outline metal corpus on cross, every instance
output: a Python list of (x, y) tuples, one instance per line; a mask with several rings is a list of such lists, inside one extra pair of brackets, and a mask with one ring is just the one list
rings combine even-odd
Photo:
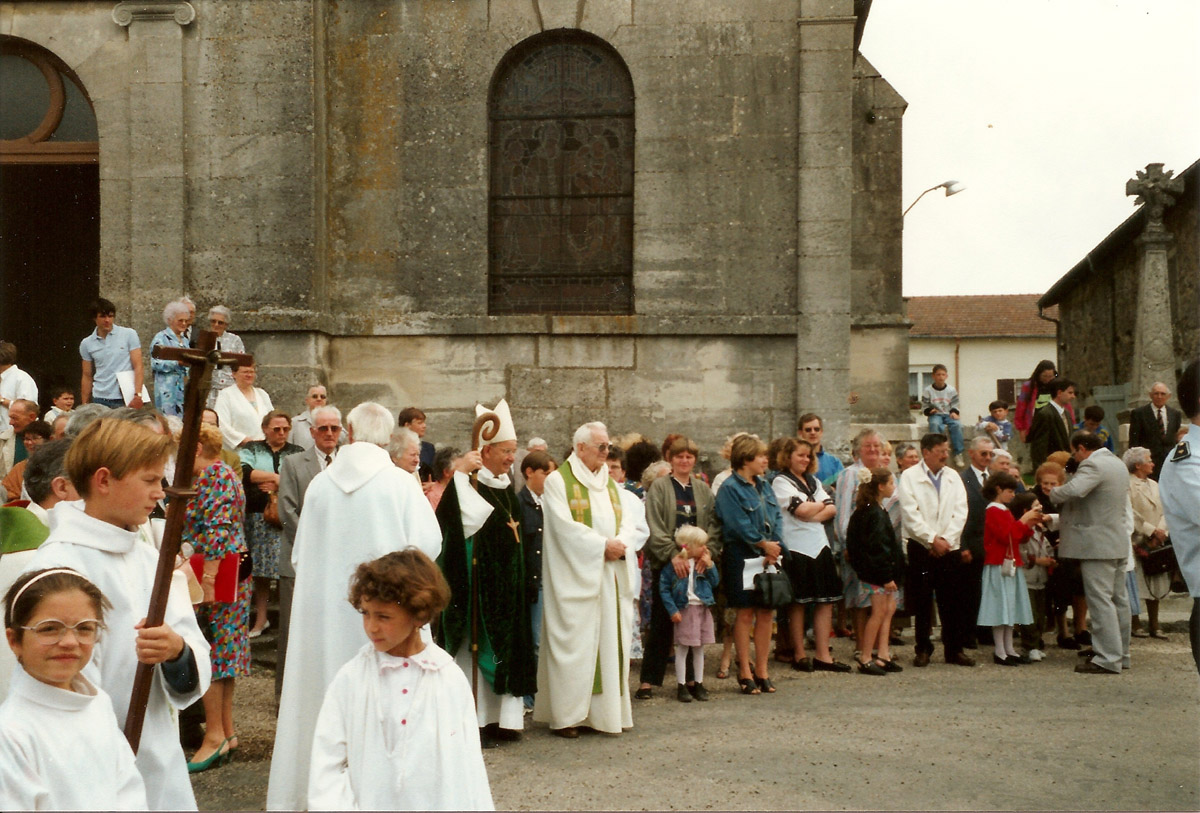
[(1175, 204), (1175, 196), (1184, 193), (1184, 184), (1182, 179), (1173, 177), (1174, 171), (1163, 171), (1164, 163), (1149, 163), (1145, 171), (1137, 170), (1135, 179), (1129, 179), (1126, 184), (1126, 196), (1137, 195), (1135, 205), (1145, 204), (1148, 218), (1145, 230), (1152, 233), (1165, 233), (1163, 218), (1165, 207)]
[[(196, 333), (197, 344), (196, 348), (177, 348), (156, 346), (151, 354), (154, 358), (179, 362), (190, 368), (185, 394), (183, 424), (176, 460), (174, 484), (165, 490), (170, 499), (150, 604), (146, 617), (145, 627), (160, 626), (164, 621), (169, 592), (181, 541), (189, 499), (197, 493), (191, 488), (201, 418), (213, 368), (220, 365), (253, 363), (253, 355), (222, 353), (215, 349), (216, 334), (199, 329)], [(147, 704), (152, 683), (154, 666), (138, 662), (124, 733), (134, 752), (138, 750)]]
[[(479, 638), (479, 591), (476, 569), (478, 560), (477, 547), (473, 544), (470, 564), (469, 579), (471, 587), (470, 603), (471, 607), (471, 637), (470, 646), (472, 658), (472, 673), (471, 678), (473, 699), (478, 706), (478, 684), (479, 662), (478, 642)], [(500, 428), (500, 418), (496, 413), (488, 411), (481, 414), (475, 419), (472, 429), (472, 451), (479, 451), (483, 442), (491, 441), (498, 433)], [(470, 474), (470, 484), (478, 492), (478, 471)]]

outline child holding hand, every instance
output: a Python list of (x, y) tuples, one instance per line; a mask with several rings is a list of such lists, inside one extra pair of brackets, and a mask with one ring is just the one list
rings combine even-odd
[[(677, 699), (681, 702), (706, 701), (710, 698), (703, 685), (704, 665), (704, 645), (715, 643), (713, 620), (709, 607), (715, 603), (714, 591), (719, 581), (717, 569), (713, 564), (707, 547), (708, 533), (698, 526), (684, 525), (676, 530), (675, 539), (687, 555), (688, 575), (683, 578), (677, 576), (673, 568), (664, 568), (660, 577), (659, 588), (664, 606), (674, 624), (675, 666), (678, 686)], [(686, 665), (689, 651), (692, 659), (695, 683), (686, 684)], [(697, 573), (696, 566), (699, 561), (705, 564), (704, 573)]]
[(1032, 535), (1032, 528), (1042, 522), (1041, 507), (1034, 506), (1016, 520), (1007, 507), (1016, 497), (1017, 479), (1008, 474), (1000, 472), (990, 476), (981, 491), (983, 498), (989, 501), (984, 520), (984, 560), (981, 601), (976, 625), (993, 627), (994, 650), (993, 662), (998, 665), (1015, 666), (1030, 661), (1016, 652), (1013, 642), (1013, 625), (1032, 623), (1033, 619), (1020, 548), (1021, 544)]
[(146, 790), (132, 751), (118, 726), (110, 696), (81, 674), (104, 627), (104, 610), (112, 607), (98, 588), (76, 571), (66, 568), (49, 568), (25, 574), (12, 585), (5, 598), (4, 624), (8, 644), (18, 659), (7, 698), (0, 707), (0, 810), (147, 810)]

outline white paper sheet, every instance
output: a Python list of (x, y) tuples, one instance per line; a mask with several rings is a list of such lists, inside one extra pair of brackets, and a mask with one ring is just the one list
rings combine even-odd
[[(116, 378), (122, 394), (122, 398), (127, 406), (134, 396), (134, 392), (135, 376), (132, 370), (116, 372)], [(150, 396), (147, 389), (144, 384), (139, 394), (144, 404), (151, 404)]]
[(755, 575), (763, 572), (766, 565), (766, 557), (758, 557), (749, 559), (744, 561), (742, 577), (744, 590), (751, 590), (754, 586), (753, 582)]

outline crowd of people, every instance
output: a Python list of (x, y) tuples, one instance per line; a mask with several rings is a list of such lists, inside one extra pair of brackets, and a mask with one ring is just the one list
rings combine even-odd
[[(589, 729), (617, 735), (632, 726), (634, 701), (650, 699), (673, 667), (678, 703), (707, 702), (713, 680), (732, 679), (741, 695), (773, 695), (772, 667), (880, 677), (931, 664), (936, 621), (946, 664), (973, 668), (979, 647), (990, 645), (995, 667), (1020, 667), (1043, 659), (1049, 641), (1081, 655), (1075, 672), (1114, 676), (1131, 667), (1130, 637), (1165, 637), (1158, 611), (1177, 574), (1160, 560), (1170, 540), (1192, 595), (1200, 597), (1200, 397), (1197, 361), (1181, 377), (1180, 398), (1190, 424), (1168, 404), (1170, 388), (1156, 383), (1121, 459), (1091, 406), (1075, 421), (1076, 386), (1043, 361), (1023, 387), (1011, 423), (1006, 403), (994, 402), (968, 443), (963, 436), (957, 396), (940, 364), (922, 402), (931, 427), (918, 444), (893, 444), (872, 428), (855, 435), (846, 461), (825, 448), (822, 417), (804, 413), (794, 435), (767, 440), (744, 431), (727, 438), (722, 472), (700, 472), (701, 449), (686, 435), (612, 437), (600, 421), (580, 425), (559, 461), (539, 436), (521, 447), (508, 405), (478, 406), (471, 448), (430, 443), (425, 412), (362, 402), (344, 417), (320, 383), (309, 387), (299, 414), (276, 409), (250, 361), (214, 370), (199, 427), (180, 556), (163, 625), (144, 624), (182, 426), (187, 370), (177, 361), (152, 359), (153, 400), (143, 386), (140, 342), (102, 299), (93, 308), (96, 330), (81, 342), (80, 406), (72, 388), (52, 389), (44, 414), (35, 380), (17, 366), (17, 348), (0, 341), (0, 467), (11, 501), (0, 509), (0, 581), (11, 657), (0, 664), (0, 806), (10, 810), (53, 807), (196, 808), (186, 774), (225, 765), (238, 748), (233, 687), (250, 669), (250, 641), (268, 629), (270, 596), (278, 598), (277, 729), (268, 790), (270, 809), (424, 807), (490, 808), (492, 801), (480, 749), (522, 739), (526, 715), (568, 740)], [(140, 750), (134, 755), (120, 736), (138, 663), (156, 667)], [(196, 306), (185, 298), (167, 305), (152, 347), (189, 347)], [(204, 739), (185, 757), (173, 711), (199, 701), (203, 711)], [(208, 320), (224, 351), (244, 351), (224, 307), (213, 307)], [(1005, 446), (1019, 432), (1030, 444), (1035, 465), (1028, 488)], [(831, 645), (838, 636), (854, 639), (853, 661), (837, 661)], [(915, 655), (903, 666), (896, 654), (911, 624)], [(1190, 623), (1194, 652), (1200, 653), (1199, 598)], [(716, 671), (706, 670), (705, 647), (720, 644)], [(630, 661), (639, 659), (637, 689), (629, 685)]]

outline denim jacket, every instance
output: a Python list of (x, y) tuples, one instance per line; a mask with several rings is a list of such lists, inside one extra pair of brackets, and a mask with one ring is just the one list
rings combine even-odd
[[(659, 583), (659, 592), (668, 615), (674, 615), (688, 605), (688, 580), (686, 576), (682, 578), (678, 577), (673, 567), (669, 565), (663, 568)], [(720, 579), (715, 564), (702, 574), (697, 573), (694, 582), (694, 592), (705, 606), (711, 606), (715, 603), (714, 590)]]
[(765, 540), (779, 541), (783, 522), (781, 513), (772, 488), (763, 477), (758, 477), (753, 484), (747, 481), (736, 472), (725, 481), (717, 495), (716, 506), (717, 514), (722, 523), (722, 533), (726, 550), (733, 554), (735, 548), (741, 559), (762, 555), (756, 544)]

